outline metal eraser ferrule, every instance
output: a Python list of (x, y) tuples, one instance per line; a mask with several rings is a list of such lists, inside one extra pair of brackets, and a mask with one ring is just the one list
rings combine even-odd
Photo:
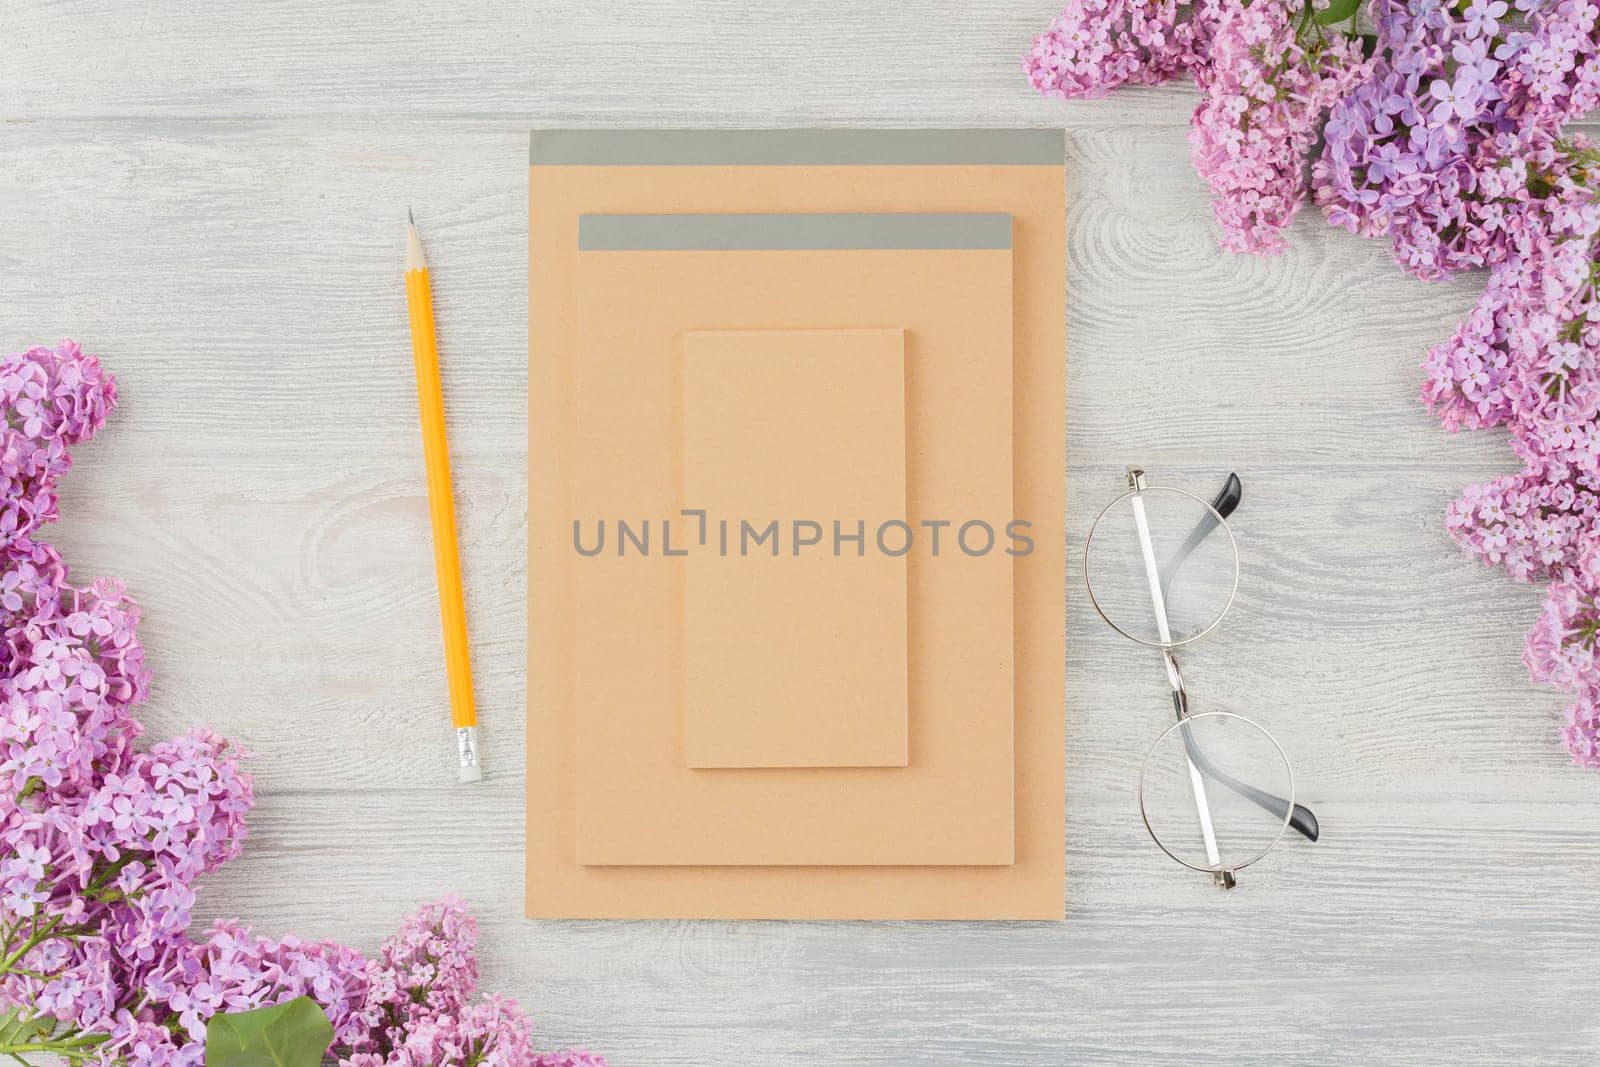
[(482, 770), (480, 766), (476, 726), (458, 727), (456, 733), (458, 756), (458, 780), (462, 782), (475, 782), (482, 779)]

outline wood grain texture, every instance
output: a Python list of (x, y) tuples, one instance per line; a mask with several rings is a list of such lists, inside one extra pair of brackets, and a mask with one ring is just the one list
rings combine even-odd
[[(1402, 277), (1379, 246), (1302, 219), (1284, 256), (1262, 261), (1221, 253), (1183, 135), (1191, 94), (1181, 87), (1063, 106), (1033, 98), (1015, 62), (1057, 3), (666, 0), (392, 5), (303, 0), (252, 6), (10, 0), (0, 88), (0, 345), (78, 337), (118, 374), (125, 402), (66, 483), (56, 540), (80, 575), (122, 574), (144, 606), (155, 734), (207, 721), (255, 749), (260, 801), (248, 852), (205, 887), (203, 912), (372, 946), (416, 900), (459, 888), (481, 916), (485, 986), (520, 996), (551, 1045), (587, 1043), (626, 1064), (1592, 1062), (1600, 1046), (1590, 941), (1600, 894), (1600, 776), (1570, 768), (1556, 738), (1562, 698), (1526, 683), (1519, 648), (1541, 598), (1458, 554), (1439, 519), (1460, 486), (1514, 467), (1497, 434), (1444, 434), (1415, 401), (1419, 359), (1474, 300), (1478, 279), (1431, 287)], [(532, 923), (520, 918), (526, 588), (526, 131), (531, 125), (1066, 125), (1068, 129), (1068, 488), (1072, 553), (1128, 461), (1203, 492), (1236, 468), (1247, 488), (1237, 523), (1246, 570), (1234, 616), (1184, 663), (1196, 702), (1253, 712), (1283, 737), (1327, 832), (1317, 846), (1291, 845), (1226, 897), (1161, 858), (1139, 828), (1132, 790), (1138, 755), (1164, 721), (1158, 663), (1101, 626), (1068, 574), (1068, 921), (1062, 924)], [(425, 227), (434, 279), (488, 780), (480, 789), (454, 786), (399, 262), (405, 204)]]

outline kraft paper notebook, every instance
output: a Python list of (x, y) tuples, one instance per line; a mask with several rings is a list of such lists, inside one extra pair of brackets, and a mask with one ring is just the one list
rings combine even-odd
[[(688, 665), (680, 627), (690, 583), (707, 568), (753, 576), (806, 562), (846, 572), (840, 600), (813, 602), (809, 625), (883, 611), (855, 576), (896, 560), (872, 544), (870, 555), (831, 557), (831, 546), (794, 546), (795, 522), (817, 517), (750, 508), (707, 515), (778, 526), (770, 539), (780, 558), (721, 553), (713, 543), (673, 559), (619, 544), (576, 565), (575, 705), (578, 723), (578, 858), (582, 863), (638, 865), (1009, 864), (1013, 857), (1012, 682), (1012, 559), (1001, 550), (969, 558), (946, 531), (937, 559), (930, 544), (897, 558), (907, 566), (909, 687), (915, 759), (891, 771), (843, 767), (694, 771), (681, 742), (685, 703), (673, 693)], [(679, 425), (689, 418), (675, 373), (700, 327), (746, 332), (811, 323), (900, 324), (906, 345), (910, 504), (864, 518), (876, 530), (883, 521), (963, 520), (972, 515), (1002, 525), (1011, 515), (1011, 219), (1004, 215), (877, 215), (775, 216), (677, 216), (670, 240), (659, 216), (585, 216), (580, 222), (577, 274), (575, 514), (659, 516), (708, 505), (674, 491)], [(853, 502), (817, 478), (820, 517), (854, 520)], [(767, 480), (793, 484), (794, 474), (739, 443), (739, 462), (767, 466)], [(783, 605), (767, 602), (756, 628), (784, 627)], [(834, 663), (816, 659), (799, 668), (831, 675)], [(593, 241), (590, 220), (604, 220), (603, 240)], [(791, 641), (774, 654), (804, 653)], [(768, 680), (774, 699), (789, 697)]]
[[(535, 133), (530, 158), (530, 354), (528, 915), (579, 917), (1059, 918), (1062, 910), (1063, 264), (1061, 135), (1041, 131), (561, 131)], [(796, 587), (784, 617), (754, 571), (717, 584), (718, 557), (663, 556), (659, 525), (654, 555), (586, 556), (575, 550), (575, 519), (665, 517), (682, 509), (688, 489), (736, 486), (734, 506), (775, 510), (787, 502), (758, 483), (762, 470), (804, 462), (804, 427), (872, 451), (873, 463), (814, 502), (831, 510), (886, 506), (900, 461), (906, 521), (1023, 518), (1033, 551), (1013, 557), (989, 554), (872, 559), (835, 598)], [(729, 456), (729, 433), (760, 425), (762, 404), (798, 435)], [(844, 630), (887, 654), (840, 657), (825, 620), (854, 601), (858, 615)], [(709, 372), (740, 352), (770, 359), (739, 385)], [(850, 352), (863, 359), (849, 406), (826, 402)], [(791, 641), (794, 665), (769, 646), (790, 618), (813, 626)], [(903, 409), (894, 417), (891, 334), (901, 336)], [(741, 654), (731, 622), (744, 612), (762, 646)], [(1000, 248), (976, 216), (1005, 217), (1009, 240)], [(754, 707), (738, 729), (718, 729), (740, 702)], [(826, 487), (824, 451), (800, 482)], [(945, 681), (969, 695), (941, 706), (935, 695)], [(958, 627), (961, 612), (1010, 624)], [(806, 720), (805, 701), (829, 700), (829, 713)], [(685, 247), (682, 217), (695, 215), (699, 236)], [(928, 654), (929, 641), (959, 649), (954, 659)], [(859, 695), (853, 715), (839, 712), (842, 692)], [(948, 762), (956, 738), (976, 747)], [(741, 669), (717, 669), (719, 650)], [(856, 719), (871, 741), (850, 737)]]

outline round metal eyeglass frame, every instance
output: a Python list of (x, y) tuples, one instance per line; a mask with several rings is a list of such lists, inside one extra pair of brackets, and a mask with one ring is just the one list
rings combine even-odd
[[(1092, 606), (1101, 619), (1123, 636), (1147, 647), (1166, 649), (1181, 647), (1198, 641), (1216, 629), (1231, 608), (1237, 592), (1240, 570), (1237, 543), (1225, 518), (1216, 506), (1187, 491), (1167, 486), (1144, 484), (1141, 470), (1129, 474), (1130, 488), (1105, 506), (1095, 518), (1084, 546), (1084, 566), (1085, 584)], [(1152, 641), (1123, 629), (1107, 613), (1095, 595), (1089, 567), (1095, 536), (1105, 518), (1121, 504), (1134, 498), (1139, 523), (1144, 524), (1141, 499), (1155, 493), (1173, 494), (1190, 500), (1204, 509), (1200, 521), (1166, 567), (1166, 573), (1160, 577), (1160, 591), (1163, 607), (1157, 614), (1158, 631), (1165, 639)], [(1227, 536), (1233, 563), (1233, 577), (1226, 600), (1216, 617), (1200, 630), (1181, 639), (1174, 640), (1168, 631), (1164, 606), (1171, 583), (1183, 561), (1215, 531), (1219, 529)], [(1147, 558), (1147, 569), (1160, 570), (1149, 566), (1154, 556)], [(1133, 484), (1137, 473), (1138, 485)]]
[[(1171, 724), (1157, 737), (1141, 762), (1138, 779), (1138, 791), (1140, 815), (1149, 836), (1166, 855), (1184, 867), (1213, 876), (1222, 888), (1234, 888), (1237, 872), (1256, 863), (1276, 847), (1290, 827), (1293, 816), (1293, 808), (1286, 804), (1277, 832), (1267, 844), (1254, 854), (1224, 867), (1209, 848), (1208, 855), (1212, 864), (1202, 865), (1191, 862), (1168, 847), (1152, 825), (1146, 803), (1145, 782), (1151, 762), (1163, 744), (1175, 731), (1182, 730), (1190, 771), (1216, 781), (1230, 779), (1235, 790), (1244, 785), (1220, 771), (1205, 758), (1192, 734), (1191, 724), (1200, 720), (1232, 720), (1253, 728), (1270, 742), (1283, 764), (1288, 783), (1288, 798), (1291, 805), (1294, 794), (1293, 770), (1287, 754), (1273, 735), (1253, 719), (1229, 711), (1210, 711), (1189, 714)], [(1208, 813), (1201, 819), (1206, 834), (1211, 834), (1208, 809), (1201, 808)], [(1197, 804), (1205, 804), (1203, 793), (1196, 792)]]
[[(1084, 547), (1084, 582), (1095, 613), (1115, 631), (1136, 643), (1161, 650), (1176, 720), (1160, 734), (1141, 762), (1138, 783), (1140, 814), (1146, 829), (1161, 851), (1186, 868), (1209, 874), (1220, 888), (1231, 889), (1236, 885), (1236, 873), (1265, 857), (1291, 828), (1310, 841), (1317, 841), (1321, 829), (1312, 810), (1294, 801), (1293, 767), (1279, 741), (1258, 722), (1236, 713), (1221, 711), (1191, 713), (1186, 689), (1173, 649), (1194, 643), (1216, 629), (1231, 607), (1236, 595), (1240, 571), (1237, 545), (1226, 519), (1242, 503), (1242, 484), (1236, 474), (1230, 474), (1222, 490), (1210, 503), (1184, 490), (1146, 483), (1144, 470), (1131, 466), (1127, 472), (1128, 490), (1106, 505), (1094, 520)], [(1152, 641), (1128, 632), (1110, 618), (1095, 595), (1090, 576), (1090, 552), (1102, 520), (1123, 502), (1129, 502), (1136, 522), (1159, 640)], [(1187, 766), (1208, 865), (1197, 865), (1174, 853), (1156, 834), (1146, 809), (1144, 786), (1151, 759), (1173, 732), (1182, 730)], [(1234, 572), (1227, 599), (1216, 617), (1198, 631), (1179, 640), (1172, 639), (1165, 604), (1172, 579), (1187, 556), (1219, 529), (1228, 538)], [(1265, 735), (1282, 760), (1289, 780), (1287, 798), (1242, 781), (1216, 767), (1196, 744), (1190, 724), (1200, 718), (1235, 719)], [(1217, 845), (1205, 788), (1207, 780), (1228, 789), (1283, 821), (1277, 833), (1263, 849), (1239, 862), (1223, 865)], [(1149, 493), (1171, 493), (1196, 502), (1203, 510), (1200, 520), (1167, 565), (1165, 575), (1156, 560), (1143, 502)]]

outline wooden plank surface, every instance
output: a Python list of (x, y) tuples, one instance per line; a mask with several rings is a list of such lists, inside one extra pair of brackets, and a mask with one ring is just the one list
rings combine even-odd
[[(1432, 287), (1403, 278), (1381, 248), (1303, 218), (1284, 257), (1244, 259), (1217, 250), (1203, 190), (1186, 161), (1187, 87), (1059, 106), (1033, 98), (1015, 63), (1052, 4), (672, 1), (389, 5), (303, 0), (253, 6), (8, 0), (0, 104), (0, 340), (6, 348), (73, 335), (118, 373), (125, 403), (65, 484), (57, 541), (79, 576), (121, 574), (144, 606), (155, 734), (207, 722), (255, 749), (260, 801), (247, 854), (206, 885), (202, 912), (372, 947), (415, 901), (455, 888), (469, 897), (483, 925), (485, 986), (521, 997), (551, 1045), (586, 1043), (624, 1064), (1591, 1062), (1600, 1045), (1590, 940), (1600, 896), (1600, 776), (1570, 768), (1556, 738), (1562, 698), (1526, 683), (1519, 650), (1541, 597), (1460, 556), (1442, 529), (1441, 510), (1463, 485), (1514, 467), (1497, 434), (1444, 434), (1415, 402), (1419, 359), (1474, 300), (1477, 279)], [(523, 774), (522, 738), (526, 511), (526, 131), (532, 125), (1066, 125), (1068, 132), (1068, 463), (1067, 920), (1064, 924), (536, 923), (520, 919)], [(1235, 615), (1184, 663), (1197, 702), (1255, 713), (1281, 735), (1326, 832), (1317, 846), (1290, 845), (1227, 897), (1167, 862), (1145, 839), (1133, 802), (1137, 758), (1164, 721), (1159, 663), (1101, 626), (1078, 591), (1077, 544), (1130, 461), (1199, 492), (1238, 469), (1247, 489), (1237, 525), (1246, 567)], [(405, 204), (425, 227), (435, 285), (489, 781), (466, 791), (454, 785), (399, 260)]]

